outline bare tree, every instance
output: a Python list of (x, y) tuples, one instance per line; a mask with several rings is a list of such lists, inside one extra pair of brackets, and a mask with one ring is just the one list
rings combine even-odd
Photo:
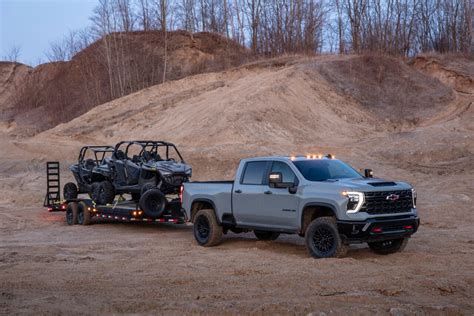
[(4, 57), (4, 60), (12, 62), (18, 62), (21, 54), (21, 47), (17, 45), (14, 46), (10, 48), (10, 49)]

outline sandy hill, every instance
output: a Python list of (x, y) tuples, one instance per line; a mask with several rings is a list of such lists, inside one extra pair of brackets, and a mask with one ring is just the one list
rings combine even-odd
[[(194, 167), (194, 179), (232, 178), (235, 165), (242, 157), (271, 154), (333, 153), (353, 163), (357, 168), (373, 167), (379, 175), (418, 181), (416, 175), (423, 177), (447, 175), (471, 178), (474, 167), (474, 124), (473, 95), (468, 92), (458, 92), (457, 84), (433, 71), (424, 71), (433, 59), (426, 57), (424, 67), (422, 59), (417, 59), (414, 67), (399, 60), (385, 57), (337, 56), (322, 56), (311, 58), (291, 57), (255, 62), (225, 71), (197, 75), (151, 87), (98, 106), (68, 122), (29, 138), (12, 138), (13, 132), (3, 135), (1, 172), (8, 180), (2, 182), (2, 190), (20, 186), (41, 198), (44, 162), (48, 160), (62, 160), (65, 179), (71, 176), (65, 167), (74, 160), (80, 147), (85, 144), (112, 144), (125, 139), (161, 139), (176, 143), (184, 156)], [(471, 62), (460, 59), (457, 63), (466, 63), (463, 74), (472, 81)], [(443, 67), (456, 71), (444, 62)], [(3, 198), (11, 200), (16, 194)]]
[[(211, 33), (200, 33), (192, 34), (182, 31), (167, 32), (167, 48), (165, 53), (165, 40), (162, 32), (150, 31), (148, 32), (113, 33), (94, 43), (80, 52), (68, 62), (47, 63), (28, 70), (14, 90), (9, 89), (9, 94), (15, 93), (15, 99), (0, 99), (0, 106), (7, 107), (3, 104), (8, 102), (10, 108), (14, 107), (14, 111), (2, 113), (2, 120), (21, 126), (15, 133), (30, 135), (49, 128), (83, 114), (95, 106), (153, 85), (163, 82), (164, 64), (166, 55), (166, 81), (182, 78), (189, 75), (225, 69), (243, 63), (248, 56), (247, 50), (236, 43), (219, 35)], [(0, 83), (11, 79), (7, 68), (0, 66)], [(42, 120), (37, 120), (38, 115), (42, 115)]]

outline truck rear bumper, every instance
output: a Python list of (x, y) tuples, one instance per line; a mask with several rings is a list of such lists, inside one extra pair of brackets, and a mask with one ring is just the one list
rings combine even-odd
[(388, 218), (375, 218), (364, 221), (337, 221), (338, 231), (346, 243), (359, 243), (404, 238), (409, 237), (417, 231), (420, 224), (420, 219), (416, 216), (394, 217), (396, 216)]

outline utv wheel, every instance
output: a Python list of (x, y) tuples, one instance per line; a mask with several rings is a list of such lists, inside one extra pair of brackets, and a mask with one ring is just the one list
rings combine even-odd
[(66, 183), (63, 188), (63, 198), (67, 200), (76, 199), (78, 195), (78, 189), (76, 184), (71, 182), (67, 183)]
[(402, 251), (404, 250), (408, 242), (408, 238), (400, 238), (402, 239), (384, 240), (386, 241), (374, 242), (368, 243), (368, 244), (370, 248), (374, 253), (382, 255), (386, 255)]
[(113, 202), (115, 197), (115, 191), (113, 185), (108, 181), (102, 181), (97, 188), (97, 190), (95, 202), (100, 205), (102, 205), (109, 204)]
[(78, 206), (76, 202), (72, 202), (68, 203), (66, 211), (66, 221), (68, 225), (74, 225), (77, 223), (78, 217)]
[(91, 185), (88, 193), (90, 198), (95, 201), (97, 200), (99, 184), (98, 182), (93, 182)]
[(91, 213), (88, 206), (83, 202), (79, 202), (78, 205), (78, 224), (83, 225), (90, 225), (91, 223)]
[(144, 213), (147, 217), (156, 218), (160, 217), (164, 211), (166, 206), (166, 198), (162, 192), (156, 189), (146, 191), (140, 198), (139, 203), (140, 208)]
[(141, 189), (140, 195), (142, 195), (146, 192), (153, 189), (157, 189), (157, 186), (155, 184), (151, 183), (147, 183), (143, 185)]
[(336, 222), (333, 217), (320, 217), (311, 222), (306, 231), (305, 236), (306, 245), (309, 252), (312, 257), (317, 258), (342, 257), (347, 253), (347, 245), (344, 244), (338, 232)]
[(193, 229), (195, 238), (198, 244), (205, 247), (209, 247), (217, 245), (221, 242), (222, 238), (223, 231), (222, 227), (218, 223), (213, 210), (209, 209), (201, 209), (196, 215), (194, 219), (194, 224)]
[(281, 233), (268, 231), (254, 230), (254, 233), (257, 238), (257, 239), (267, 241), (272, 240), (270, 241), (276, 240), (279, 236), (280, 234)]

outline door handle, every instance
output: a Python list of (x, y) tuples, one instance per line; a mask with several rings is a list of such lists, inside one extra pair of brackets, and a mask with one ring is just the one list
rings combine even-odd
[(272, 194), (272, 191), (265, 191), (264, 194), (268, 194), (266, 195)]
[(241, 193), (243, 192), (239, 189), (240, 190), (235, 190), (234, 193)]

